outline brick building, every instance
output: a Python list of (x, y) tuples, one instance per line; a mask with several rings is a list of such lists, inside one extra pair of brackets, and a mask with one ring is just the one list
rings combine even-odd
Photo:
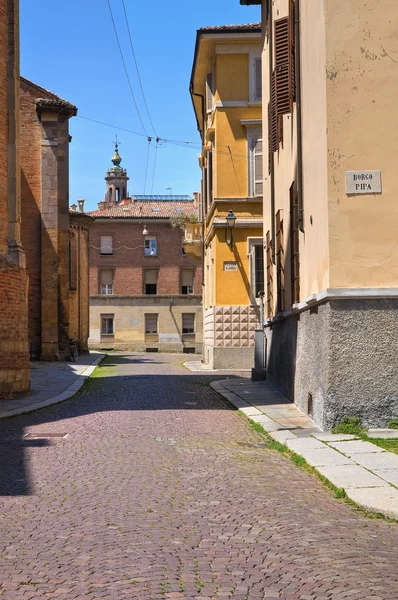
[(89, 345), (94, 348), (111, 348), (134, 351), (153, 351), (202, 352), (202, 322), (201, 289), (202, 285), (201, 232), (196, 204), (189, 196), (127, 196), (127, 172), (120, 167), (121, 158), (116, 147), (112, 168), (108, 170), (106, 178), (107, 186), (105, 201), (99, 203), (97, 211), (89, 213), (96, 220), (91, 229), (90, 248), (90, 336)]
[(27, 301), (27, 292), (28, 278), (25, 266), (25, 256), (21, 242), (21, 194), (19, 132), (20, 125), (19, 118), (19, 2), (12, 0), (0, 0), (0, 155), (2, 159), (2, 167), (0, 171), (0, 398), (27, 391), (29, 387), (28, 318)]

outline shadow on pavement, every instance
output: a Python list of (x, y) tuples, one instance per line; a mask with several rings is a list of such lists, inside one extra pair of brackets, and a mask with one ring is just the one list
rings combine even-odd
[[(86, 385), (74, 398), (33, 412), (0, 421), (0, 496), (32, 495), (26, 449), (48, 448), (53, 443), (45, 439), (25, 439), (26, 428), (37, 426), (45, 422), (42, 432), (57, 431), (57, 427), (51, 427), (47, 423), (98, 413), (118, 411), (207, 410), (237, 410), (208, 386), (211, 382), (221, 379), (238, 377), (228, 372), (211, 373), (205, 372), (194, 373), (184, 369), (180, 374), (161, 374), (154, 372), (139, 372), (135, 374), (123, 372), (127, 365), (146, 365), (149, 371), (151, 365), (169, 364), (171, 368), (181, 365), (176, 354), (171, 361), (156, 360), (135, 355), (110, 355), (101, 363), (102, 376), (91, 378)], [(112, 369), (120, 368), (120, 373), (112, 375)]]

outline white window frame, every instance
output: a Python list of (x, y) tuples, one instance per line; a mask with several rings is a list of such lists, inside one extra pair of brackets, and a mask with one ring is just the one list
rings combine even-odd
[(113, 285), (111, 284), (101, 284), (101, 295), (112, 295), (113, 293)]
[(214, 70), (206, 74), (206, 109), (207, 113), (211, 113), (215, 107), (215, 79)]
[[(264, 141), (262, 137), (262, 129), (258, 127), (254, 128), (248, 127), (247, 132), (247, 142), (248, 164), (248, 187), (249, 197), (262, 197), (264, 192), (264, 177), (260, 180), (256, 179), (255, 166), (255, 145), (257, 141), (261, 140), (263, 144), (263, 151), (261, 154), (262, 158), (264, 155)], [(255, 193), (256, 187), (256, 183), (261, 182), (263, 186), (263, 191), (260, 195)], [(264, 164), (262, 161), (262, 170), (264, 175)]]
[(257, 94), (256, 61), (262, 61), (262, 56), (261, 51), (251, 51), (249, 54), (249, 101), (252, 102), (262, 103), (262, 91), (259, 98)]
[[(259, 245), (262, 249), (264, 255), (264, 239), (261, 237), (249, 237), (247, 241), (248, 241), (248, 253), (249, 263), (250, 283), (250, 287), (251, 297), (259, 304), (260, 300), (258, 296), (256, 296), (256, 280), (255, 257), (255, 247)], [(266, 286), (265, 279), (265, 268), (264, 271), (264, 287)], [(264, 267), (265, 265), (265, 257), (264, 259)], [(264, 292), (267, 290), (263, 290)]]
[[(155, 236), (145, 236), (144, 243), (144, 255), (147, 256), (158, 256), (158, 250), (157, 237)], [(154, 242), (154, 248), (152, 247), (151, 242)]]

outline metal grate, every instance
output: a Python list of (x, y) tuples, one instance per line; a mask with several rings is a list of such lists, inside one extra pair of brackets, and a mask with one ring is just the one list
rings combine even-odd
[(25, 435), (24, 438), (27, 439), (47, 439), (60, 438), (64, 438), (69, 434), (65, 433), (43, 432), (38, 432), (36, 433), (30, 433)]

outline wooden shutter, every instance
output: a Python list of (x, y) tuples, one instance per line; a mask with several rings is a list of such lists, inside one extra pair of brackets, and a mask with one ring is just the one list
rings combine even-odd
[(291, 19), (286, 17), (275, 21), (275, 68), (276, 90), (276, 115), (289, 114), (292, 110), (293, 95), (292, 90), (292, 64), (293, 60)]
[(261, 58), (255, 58), (254, 60), (255, 82), (255, 100), (259, 100), (258, 101), (262, 99), (262, 63)]
[(290, 226), (291, 248), (291, 300), (292, 304), (300, 302), (300, 275), (299, 252), (299, 212), (297, 188), (296, 182), (294, 182), (290, 188)]
[(156, 334), (158, 331), (158, 314), (145, 314), (145, 333), (148, 334)]
[(291, 85), (292, 101), (295, 102), (296, 100), (296, 92), (295, 69), (295, 0), (289, 0), (289, 16), (290, 28), (291, 50), (291, 69), (290, 67), (291, 75)]
[(273, 275), (272, 252), (272, 241), (270, 235), (270, 231), (268, 231), (266, 235), (266, 260), (267, 282), (267, 316), (269, 317), (273, 316)]
[(193, 287), (194, 276), (194, 272), (190, 270), (183, 270), (181, 274), (181, 285), (184, 286), (189, 286)]
[(185, 333), (194, 333), (194, 329), (195, 317), (194, 313), (183, 313), (182, 316), (182, 332)]
[(214, 103), (214, 74), (215, 73), (211, 72), (207, 74), (206, 79), (206, 105), (207, 111), (211, 111), (213, 109)]
[(101, 270), (100, 273), (100, 284), (103, 285), (112, 285), (113, 283), (113, 271), (111, 270)]
[(276, 258), (277, 280), (277, 312), (283, 311), (285, 307), (284, 299), (285, 287), (284, 264), (284, 252), (283, 229), (283, 221), (281, 218), (281, 209), (276, 214)]
[(158, 274), (157, 270), (146, 270), (145, 273), (145, 284), (157, 284), (157, 278)]

